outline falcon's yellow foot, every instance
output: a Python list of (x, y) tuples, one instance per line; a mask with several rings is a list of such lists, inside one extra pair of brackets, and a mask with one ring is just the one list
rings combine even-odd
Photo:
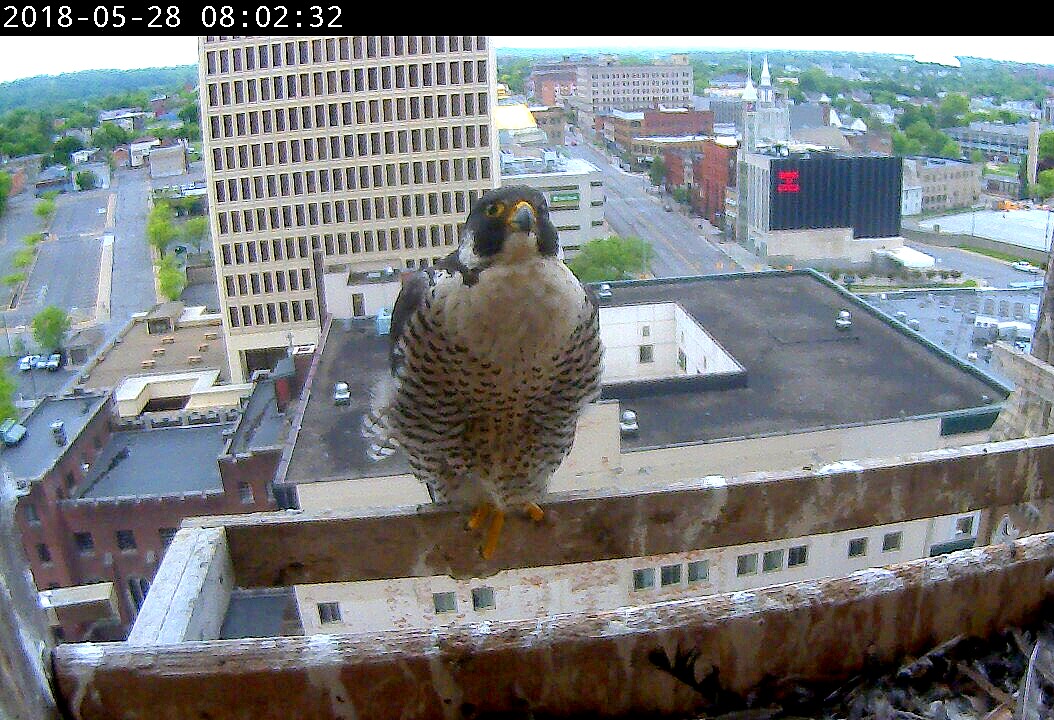
[(482, 559), (489, 559), (497, 548), (501, 532), (503, 527), (505, 514), (502, 510), (493, 507), (493, 515), (486, 536), (485, 542), (481, 550)]
[(487, 517), (494, 508), (494, 506), (488, 503), (481, 503), (473, 512), (468, 521), (466, 526), (468, 530), (476, 530)]
[(544, 517), (544, 512), (535, 502), (530, 502), (524, 505), (525, 512), (529, 515), (531, 519), (537, 523), (542, 521)]

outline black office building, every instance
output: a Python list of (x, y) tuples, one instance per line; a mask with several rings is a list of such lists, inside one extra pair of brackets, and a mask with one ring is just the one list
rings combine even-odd
[(843, 156), (823, 154), (813, 154), (772, 159), (770, 166), (770, 206), (769, 231), (851, 227), (855, 238), (876, 238), (900, 235), (901, 217), (902, 159), (898, 157), (872, 156)]

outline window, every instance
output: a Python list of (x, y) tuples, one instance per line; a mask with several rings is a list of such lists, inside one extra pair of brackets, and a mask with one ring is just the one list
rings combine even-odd
[(37, 553), (39, 558), (41, 562), (46, 563), (50, 563), (52, 559), (50, 551), (46, 544), (37, 544)]
[(792, 567), (807, 564), (807, 546), (797, 546), (789, 549), (788, 556), (787, 567)]
[(322, 624), (340, 622), (342, 618), (339, 603), (337, 602), (317, 603), (317, 605), (320, 621)]
[(895, 551), (901, 549), (902, 539), (902, 532), (898, 531), (896, 532), (888, 533), (884, 535), (882, 548), (883, 552)]
[(481, 587), (472, 589), (473, 610), (493, 609), (495, 606), (494, 589), (491, 587)]
[(639, 363), (650, 363), (654, 362), (653, 352), (654, 348), (653, 345), (641, 345), (639, 348)]
[(642, 337), (649, 337), (650, 335), (650, 326), (646, 325), (642, 327)]
[(757, 573), (757, 563), (758, 557), (756, 553), (749, 554), (738, 556), (737, 561), (737, 576), (751, 575)]
[(132, 550), (136, 549), (136, 544), (133, 531), (129, 530), (118, 530), (116, 533), (116, 539), (118, 548), (123, 551)]
[(90, 532), (80, 532), (74, 534), (74, 539), (79, 552), (82, 554), (87, 554), (94, 553), (94, 543), (92, 535)]
[(768, 572), (783, 570), (784, 549), (765, 551), (763, 558), (763, 571)]
[(642, 569), (637, 569), (633, 571), (633, 586), (634, 590), (640, 590), (654, 587), (655, 581), (655, 572), (653, 568), (646, 568)]
[(688, 563), (688, 583), (690, 584), (707, 580), (709, 572), (709, 560), (701, 560), (699, 561), (693, 561)]
[(40, 519), (35, 504), (26, 504), (23, 511), (26, 522), (32, 524), (40, 524)]
[(971, 535), (973, 531), (973, 517), (969, 516), (958, 518), (956, 522), (956, 534)]
[(660, 581), (662, 586), (675, 585), (680, 584), (682, 575), (682, 568), (681, 564), (675, 564), (662, 566), (660, 570)]
[(254, 504), (255, 500), (252, 485), (248, 482), (243, 481), (238, 483), (239, 497), (241, 504)]
[(147, 595), (150, 584), (145, 578), (132, 576), (128, 579), (129, 593), (136, 612), (140, 609)]
[(170, 527), (158, 529), (159, 535), (163, 549), (167, 549), (176, 535), (178, 528)]
[(849, 541), (848, 550), (848, 557), (857, 557), (866, 555), (867, 551), (867, 538), (856, 538)]
[(457, 608), (457, 601), (455, 592), (444, 592), (440, 593), (433, 593), (433, 602), (436, 614), (444, 613), (456, 612)]

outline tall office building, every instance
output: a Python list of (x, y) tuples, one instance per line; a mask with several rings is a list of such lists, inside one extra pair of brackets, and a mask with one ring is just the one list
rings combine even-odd
[(336, 265), (350, 272), (427, 266), (449, 253), (458, 241), (458, 228), (474, 200), (498, 184), (498, 144), (492, 126), (496, 81), (494, 52), (487, 37), (476, 36), (211, 37), (199, 39), (200, 97), (214, 254), (233, 382), (244, 380), (255, 369), (270, 367), (293, 345), (317, 341), (326, 307), (320, 274)]

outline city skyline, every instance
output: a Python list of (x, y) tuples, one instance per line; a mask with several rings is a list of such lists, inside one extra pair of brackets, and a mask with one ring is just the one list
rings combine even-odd
[[(1054, 47), (1042, 37), (944, 36), (615, 36), (495, 36), (495, 47), (498, 51), (512, 49), (590, 50), (613, 49), (633, 50), (804, 51), (855, 52), (915, 56), (919, 61), (948, 63), (954, 57), (975, 57), (1013, 62), (1054, 64)], [(6, 37), (0, 54), (0, 83), (43, 75), (54, 75), (92, 69), (112, 69), (123, 70), (193, 64), (197, 61), (196, 37), (114, 37), (101, 44), (96, 37)]]

